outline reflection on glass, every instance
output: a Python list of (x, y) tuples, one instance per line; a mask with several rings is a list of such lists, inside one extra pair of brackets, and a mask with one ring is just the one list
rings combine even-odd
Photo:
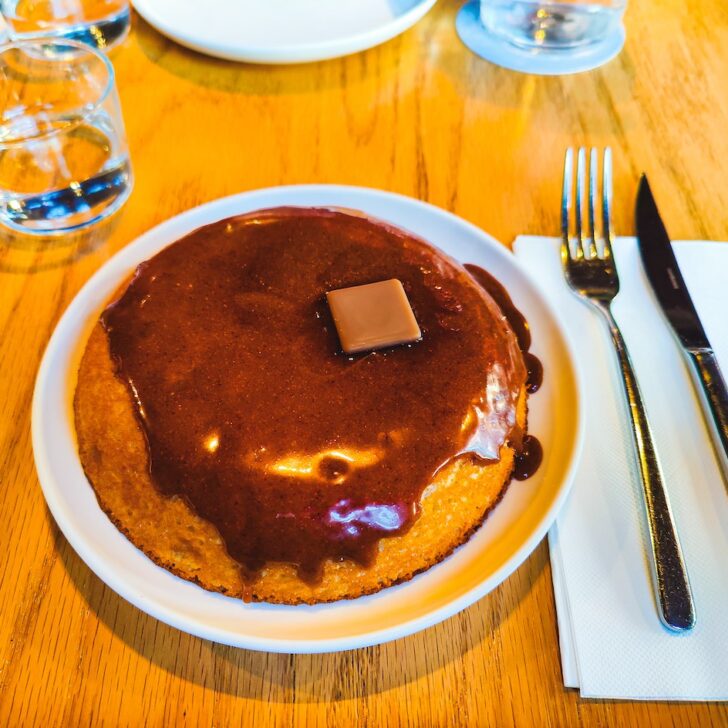
[(12, 40), (33, 39), (43, 37), (61, 37), (86, 43), (100, 49), (107, 50), (123, 41), (128, 33), (130, 25), (130, 9), (128, 0), (0, 0), (0, 11), (6, 20)]
[(488, 31), (518, 46), (529, 48), (540, 48), (556, 50), (574, 48), (599, 42), (616, 31), (620, 24), (627, 0), (481, 0), (481, 20)]

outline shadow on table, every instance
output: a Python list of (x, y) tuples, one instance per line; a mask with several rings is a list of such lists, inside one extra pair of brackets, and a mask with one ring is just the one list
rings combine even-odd
[(50, 513), (46, 508), (56, 549), (69, 576), (99, 620), (141, 658), (177, 677), (219, 693), (274, 703), (303, 703), (332, 702), (366, 698), (414, 682), (456, 661), (478, 646), (492, 644), (495, 634), (528, 595), (547, 563), (547, 549), (539, 548), (508, 582), (455, 618), (408, 637), (374, 647), (337, 653), (313, 655), (294, 655), (258, 652), (221, 645), (183, 633), (141, 612), (103, 584), (76, 554), (56, 525)]
[[(427, 17), (418, 24), (422, 38), (418, 44), (409, 42), (405, 33), (369, 51), (323, 62), (285, 65), (263, 65), (222, 60), (191, 50), (165, 37), (138, 15), (134, 18), (135, 36), (143, 53), (155, 64), (169, 73), (202, 87), (234, 94), (269, 97), (340, 91), (344, 99), (363, 84), (373, 103), (389, 103), (392, 95), (401, 101), (410, 92), (416, 92), (426, 100), (449, 86), (452, 92), (452, 103), (485, 103), (482, 113), (469, 115), (479, 124), (487, 124), (510, 112), (508, 123), (523, 127), (522, 133), (534, 126), (548, 137), (552, 134), (583, 135), (587, 129), (590, 135), (613, 134), (617, 108), (621, 108), (619, 135), (625, 136), (636, 119), (633, 84), (635, 72), (629, 54), (624, 52), (605, 66), (586, 73), (556, 76), (543, 76), (519, 73), (488, 62), (467, 49), (457, 35), (455, 21), (462, 2), (439, 3)], [(591, 111), (587, 120), (584, 116), (585, 102)], [(556, 108), (566, 110), (566, 114), (552, 112)]]
[(120, 215), (115, 215), (85, 230), (57, 236), (22, 233), (3, 229), (0, 238), (0, 273), (19, 274), (33, 274), (70, 265), (94, 251), (108, 240), (116, 228)]
[(635, 71), (629, 56), (623, 53), (606, 65), (589, 72), (551, 76), (521, 73), (499, 66), (480, 57), (463, 45), (455, 30), (455, 17), (457, 13), (453, 11), (451, 42), (441, 43), (432, 58), (432, 65), (447, 76), (457, 92), (458, 98), (487, 102), (489, 108), (505, 110), (551, 110), (556, 104), (569, 113), (556, 114), (540, 120), (542, 128), (547, 129), (552, 123), (563, 125), (565, 119), (572, 121), (574, 132), (583, 131), (585, 125), (584, 108), (589, 108), (588, 128), (591, 133), (597, 133), (602, 126), (605, 132), (612, 132), (617, 106), (622, 110), (621, 117), (625, 120), (624, 107), (634, 102), (633, 80)]
[(149, 60), (167, 72), (194, 84), (217, 91), (253, 96), (278, 96), (312, 94), (338, 89), (343, 93), (358, 82), (376, 80), (378, 86), (399, 84), (402, 67), (415, 68), (418, 59), (399, 52), (402, 44), (398, 37), (378, 47), (375, 53), (362, 53), (326, 61), (284, 65), (269, 65), (230, 61), (206, 55), (183, 46), (164, 36), (137, 15), (134, 19), (135, 36), (141, 50)]

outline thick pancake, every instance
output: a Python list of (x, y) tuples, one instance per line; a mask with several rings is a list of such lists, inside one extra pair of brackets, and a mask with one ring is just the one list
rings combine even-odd
[[(157, 564), (207, 589), (259, 601), (291, 604), (324, 602), (357, 597), (406, 580), (438, 562), (467, 540), (505, 491), (513, 468), (514, 450), (508, 445), (502, 446), (500, 461), (486, 464), (469, 456), (460, 457), (441, 469), (421, 497), (421, 516), (404, 535), (381, 539), (374, 565), (365, 569), (351, 561), (325, 562), (323, 580), (314, 586), (299, 580), (292, 565), (268, 564), (251, 584), (243, 584), (237, 563), (228, 555), (219, 534), (211, 524), (197, 516), (181, 498), (162, 496), (150, 478), (146, 445), (126, 385), (115, 375), (105, 331), (98, 323), (92, 331), (80, 366), (74, 404), (79, 453), (85, 471), (103, 510), (122, 533)], [(524, 388), (518, 400), (517, 423), (525, 430), (526, 397)]]
[[(480, 269), (467, 270), (423, 240), (383, 222), (328, 209), (283, 207), (250, 212), (196, 229), (142, 264), (104, 311), (81, 360), (75, 402), (80, 458), (104, 511), (127, 537), (161, 566), (208, 589), (254, 600), (298, 604), (354, 598), (409, 578), (441, 560), (470, 536), (535, 451), (525, 438), (526, 388), (535, 384), (525, 364), (531, 334), (500, 284)], [(356, 356), (343, 355), (323, 293), (392, 278), (401, 281), (423, 336), (414, 343)]]

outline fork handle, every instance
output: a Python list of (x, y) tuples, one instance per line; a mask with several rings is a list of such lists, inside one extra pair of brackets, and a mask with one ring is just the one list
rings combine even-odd
[(603, 304), (598, 306), (605, 315), (618, 356), (625, 393), (627, 400), (643, 490), (652, 551), (653, 581), (655, 586), (660, 618), (664, 625), (674, 631), (690, 630), (695, 624), (694, 604), (680, 544), (672, 514), (643, 401), (628, 351), (621, 333), (608, 305)]

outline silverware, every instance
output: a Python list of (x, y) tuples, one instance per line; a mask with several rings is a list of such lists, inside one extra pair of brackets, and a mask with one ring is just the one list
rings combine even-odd
[(699, 319), (683, 279), (666, 230), (660, 216), (646, 177), (642, 175), (636, 205), (636, 222), (639, 248), (645, 270), (660, 305), (678, 340), (689, 364), (688, 368), (692, 376), (702, 407), (725, 483), (728, 485), (728, 390), (713, 350)]
[(598, 169), (597, 149), (592, 148), (590, 154), (588, 196), (588, 228), (583, 219), (585, 190), (586, 152), (582, 146), (577, 155), (574, 212), (575, 239), (570, 236), (573, 178), (573, 149), (568, 149), (565, 156), (562, 205), (562, 239), (561, 254), (566, 279), (573, 292), (600, 312), (608, 325), (618, 358), (633, 431), (650, 535), (654, 583), (660, 619), (672, 631), (690, 630), (695, 624), (694, 605), (681, 549), (643, 401), (626, 345), (611, 311), (611, 303), (619, 290), (619, 280), (613, 257), (611, 219), (612, 174), (611, 151), (607, 148), (604, 153), (602, 169), (602, 245), (597, 245), (598, 236), (595, 209)]

